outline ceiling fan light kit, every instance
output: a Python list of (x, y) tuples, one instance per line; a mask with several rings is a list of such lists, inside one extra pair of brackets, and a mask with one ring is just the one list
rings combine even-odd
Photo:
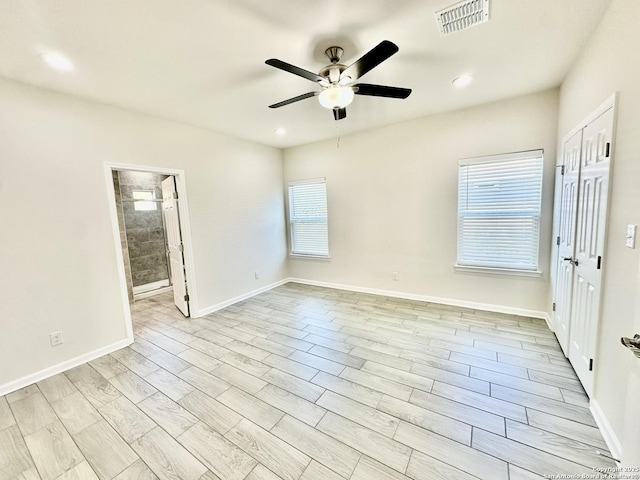
[(319, 93), (318, 97), (319, 103), (324, 107), (329, 109), (338, 108), (344, 108), (350, 104), (353, 101), (355, 93), (352, 87), (334, 86), (330, 86)]
[(327, 109), (331, 109), (335, 120), (340, 120), (346, 118), (346, 108), (353, 100), (355, 95), (360, 95), (404, 99), (410, 95), (412, 89), (370, 84), (354, 84), (354, 82), (398, 51), (398, 47), (388, 40), (384, 40), (351, 65), (347, 66), (339, 63), (344, 50), (338, 46), (333, 46), (326, 49), (325, 53), (331, 63), (321, 69), (317, 74), (277, 59), (269, 59), (265, 63), (276, 68), (289, 72), (314, 82), (321, 87), (320, 91), (309, 92), (271, 105), (268, 108), (278, 108), (310, 97), (317, 96), (320, 104)]

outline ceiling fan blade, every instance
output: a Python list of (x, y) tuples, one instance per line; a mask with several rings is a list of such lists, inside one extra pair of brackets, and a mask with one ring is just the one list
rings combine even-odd
[(334, 108), (333, 111), (334, 118), (336, 121), (339, 120), (346, 118), (346, 108)]
[(356, 80), (396, 53), (399, 49), (395, 44), (387, 40), (384, 40), (379, 44), (368, 52), (342, 72), (341, 77), (350, 77), (352, 82)]
[(314, 82), (321, 82), (326, 80), (324, 78), (314, 73), (295, 66), (280, 60), (276, 59), (269, 59), (265, 61), (266, 64), (299, 76), (305, 78)]
[(270, 105), (269, 108), (277, 108), (309, 98), (318, 95), (319, 92), (309, 92), (280, 102)]
[(405, 99), (410, 95), (412, 91), (411, 89), (396, 87), (368, 84), (357, 84), (353, 86), (356, 94), (361, 95), (385, 97), (392, 98)]

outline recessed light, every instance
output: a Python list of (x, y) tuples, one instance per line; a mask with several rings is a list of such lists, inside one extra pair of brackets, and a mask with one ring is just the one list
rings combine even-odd
[(64, 71), (69, 71), (74, 69), (73, 63), (65, 56), (61, 54), (53, 52), (49, 52), (41, 54), (41, 58), (51, 67), (57, 70)]
[(278, 128), (274, 130), (274, 132), (275, 134), (281, 136), (285, 134), (286, 132), (287, 131), (283, 128)]
[(467, 75), (463, 75), (453, 80), (452, 84), (456, 87), (459, 88), (466, 86), (472, 82), (473, 78), (472, 76)]

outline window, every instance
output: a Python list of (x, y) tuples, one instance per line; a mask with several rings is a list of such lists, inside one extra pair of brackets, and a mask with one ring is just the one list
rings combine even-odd
[(295, 255), (304, 255), (318, 257), (329, 257), (327, 213), (326, 187), (325, 178), (312, 180), (289, 182), (289, 217), (291, 241), (291, 253)]
[(146, 211), (157, 210), (157, 205), (155, 201), (155, 191), (133, 191), (132, 194), (134, 201), (134, 210), (139, 211)]
[(458, 243), (457, 268), (483, 268), (506, 271), (537, 272), (543, 163), (543, 150), (531, 151), (461, 160), (459, 166), (458, 213)]

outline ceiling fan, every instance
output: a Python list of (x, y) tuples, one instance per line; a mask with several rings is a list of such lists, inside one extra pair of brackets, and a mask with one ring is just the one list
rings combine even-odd
[(328, 47), (325, 52), (331, 63), (320, 70), (318, 74), (295, 66), (277, 59), (266, 60), (266, 64), (294, 74), (317, 83), (322, 89), (318, 91), (309, 92), (271, 105), (268, 108), (277, 108), (318, 95), (320, 104), (324, 107), (333, 110), (334, 120), (340, 120), (346, 118), (346, 106), (351, 103), (355, 95), (361, 95), (403, 99), (408, 98), (412, 89), (362, 83), (355, 84), (354, 82), (394, 54), (399, 51), (398, 46), (388, 40), (384, 40), (352, 64), (348, 66), (339, 63), (344, 50), (338, 46)]

